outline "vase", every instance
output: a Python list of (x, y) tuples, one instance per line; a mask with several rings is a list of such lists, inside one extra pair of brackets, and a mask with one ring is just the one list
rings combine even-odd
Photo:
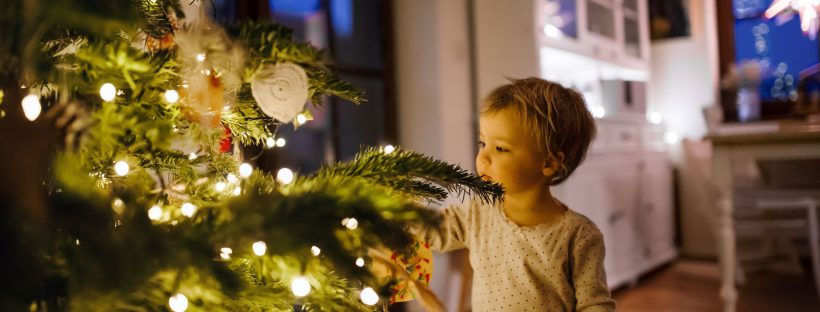
[(755, 87), (739, 88), (737, 95), (737, 104), (738, 120), (741, 122), (748, 122), (760, 120), (761, 114), (761, 102), (759, 90)]

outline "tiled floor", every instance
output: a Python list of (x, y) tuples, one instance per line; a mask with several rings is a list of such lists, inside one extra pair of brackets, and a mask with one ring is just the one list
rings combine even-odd
[[(642, 278), (635, 287), (628, 287), (616, 290), (613, 295), (618, 303), (618, 311), (632, 312), (649, 311), (696, 311), (700, 312), (721, 311), (721, 302), (718, 296), (720, 277), (716, 262), (692, 260), (679, 260), (663, 268)], [(764, 311), (820, 311), (820, 305), (810, 270), (801, 275), (771, 271), (749, 272), (747, 284), (739, 287), (739, 299), (737, 311), (749, 312)]]

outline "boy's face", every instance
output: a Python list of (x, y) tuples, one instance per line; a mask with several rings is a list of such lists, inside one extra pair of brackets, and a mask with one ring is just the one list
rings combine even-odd
[(504, 187), (506, 193), (513, 194), (530, 190), (535, 187), (544, 188), (555, 169), (547, 166), (547, 157), (538, 149), (538, 145), (531, 132), (524, 129), (513, 110), (509, 109), (504, 109), (496, 112), (481, 114), (479, 121), (479, 149), (476, 159), (477, 172), (482, 178), (499, 183)]

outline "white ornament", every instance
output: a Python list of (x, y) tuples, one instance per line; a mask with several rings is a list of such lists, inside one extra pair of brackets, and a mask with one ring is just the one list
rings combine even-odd
[(304, 69), (297, 65), (292, 63), (281, 63), (275, 65), (267, 64), (260, 68), (255, 75), (251, 83), (251, 88), (253, 96), (261, 109), (265, 114), (282, 122), (291, 122), (298, 114), (304, 110), (304, 106), (308, 99), (308, 79)]

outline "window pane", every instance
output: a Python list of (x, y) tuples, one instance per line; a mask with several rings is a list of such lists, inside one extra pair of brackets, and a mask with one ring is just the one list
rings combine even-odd
[(335, 62), (345, 67), (357, 67), (367, 69), (384, 69), (384, 29), (382, 25), (382, 17), (383, 3), (379, 0), (330, 0), (330, 13), (334, 36), (332, 48)]
[(371, 146), (385, 144), (384, 140), (386, 131), (385, 126), (385, 105), (384, 84), (380, 78), (375, 78), (347, 75), (341, 78), (363, 89), (366, 94), (367, 102), (357, 105), (342, 101), (336, 106), (338, 110), (339, 152), (340, 160), (348, 160), (359, 151), (361, 144)]

